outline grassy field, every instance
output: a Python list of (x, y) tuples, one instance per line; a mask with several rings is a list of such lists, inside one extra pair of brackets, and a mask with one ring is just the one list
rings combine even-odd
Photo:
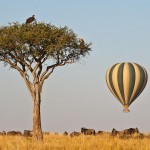
[(31, 139), (33, 138), (28, 138), (21, 136), (0, 136), (0, 150), (150, 150), (150, 137), (141, 137), (137, 136), (129, 137), (121, 138), (123, 137), (114, 137), (107, 135), (88, 136), (80, 135), (81, 136), (71, 138), (70, 136), (69, 136), (51, 134), (49, 135), (44, 135), (44, 140), (41, 142), (36, 142)]

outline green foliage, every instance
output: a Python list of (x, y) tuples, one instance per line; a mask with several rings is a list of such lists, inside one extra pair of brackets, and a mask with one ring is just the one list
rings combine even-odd
[(1, 26), (0, 29), (0, 61), (3, 61), (7, 63), (10, 62), (5, 60), (10, 60), (14, 63), (17, 62), (21, 63), (22, 62), (27, 62), (30, 64), (34, 62), (44, 62), (49, 59), (51, 59), (58, 63), (71, 62), (75, 62), (79, 60), (83, 57), (87, 55), (91, 49), (90, 47), (91, 43), (86, 43), (82, 42), (82, 46), (79, 39), (75, 33), (70, 29), (67, 28), (69, 27), (57, 27), (53, 25), (44, 23), (22, 24), (16, 23), (12, 23), (14, 24), (10, 24), (7, 26)]

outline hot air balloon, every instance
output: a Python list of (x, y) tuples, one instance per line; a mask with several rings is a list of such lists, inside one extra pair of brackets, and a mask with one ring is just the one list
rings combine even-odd
[(127, 62), (123, 63), (118, 63), (114, 65), (107, 70), (106, 77), (106, 82), (109, 88), (113, 95), (117, 98), (124, 108), (123, 112), (129, 112), (130, 110), (128, 108), (135, 99), (141, 94), (145, 87), (147, 83), (148, 77), (147, 73), (144, 67), (141, 66), (135, 63), (132, 63)]

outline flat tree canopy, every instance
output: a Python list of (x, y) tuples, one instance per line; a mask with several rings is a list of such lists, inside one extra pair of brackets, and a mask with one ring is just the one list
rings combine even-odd
[(83, 39), (78, 38), (76, 34), (72, 30), (67, 27), (57, 27), (53, 25), (45, 23), (37, 23), (25, 24), (13, 23), (6, 26), (0, 26), (0, 61), (4, 62), (5, 65), (9, 65), (12, 68), (17, 70), (20, 74), (24, 80), (29, 91), (32, 97), (34, 105), (33, 112), (33, 136), (35, 139), (42, 140), (42, 134), (40, 112), (40, 108), (42, 87), (44, 82), (50, 75), (56, 67), (61, 66), (68, 64), (74, 63), (81, 60), (84, 57), (91, 51), (90, 47), (91, 43), (85, 43)]

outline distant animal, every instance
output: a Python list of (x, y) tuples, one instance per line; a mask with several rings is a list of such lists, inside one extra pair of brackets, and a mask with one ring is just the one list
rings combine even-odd
[(95, 135), (95, 133), (96, 133), (94, 129), (88, 129), (84, 127), (82, 128), (81, 129), (81, 133), (85, 135)]
[(23, 136), (28, 137), (32, 137), (33, 133), (31, 130), (24, 130)]
[(126, 129), (123, 131), (124, 135), (131, 135), (135, 133), (139, 133), (139, 132), (138, 128), (128, 128), (130, 129)]
[(2, 136), (7, 134), (5, 133), (7, 132), (3, 131), (1, 133), (0, 131), (0, 135), (2, 135)]
[(118, 131), (114, 128), (113, 127), (112, 134), (112, 135), (116, 135), (120, 132)]
[(123, 137), (124, 133), (123, 131), (117, 131), (114, 127), (111, 134), (112, 136), (121, 135), (122, 135)]
[(99, 131), (94, 134), (96, 135), (106, 135), (111, 136), (111, 133), (106, 131)]
[(67, 136), (68, 134), (69, 133), (65, 131), (63, 134), (63, 135)]
[(21, 135), (23, 134), (19, 131), (9, 131), (8, 130), (7, 135), (13, 135), (11, 136), (18, 135), (16, 136)]
[(78, 136), (82, 134), (79, 132), (75, 132), (75, 131), (71, 133), (70, 134), (71, 138), (75, 136)]
[(104, 133), (104, 131), (97, 131), (96, 135), (100, 135)]
[(32, 15), (32, 17), (30, 17), (26, 20), (26, 24), (31, 23), (35, 20), (35, 15)]
[(6, 132), (4, 131), (1, 132), (2, 135), (6, 135)]

